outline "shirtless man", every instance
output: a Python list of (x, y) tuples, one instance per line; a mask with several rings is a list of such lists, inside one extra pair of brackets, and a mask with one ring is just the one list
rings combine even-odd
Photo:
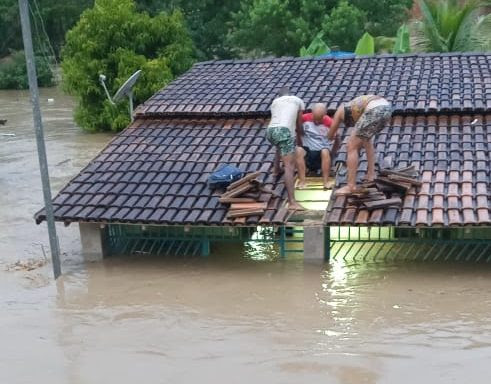
[(375, 177), (375, 150), (372, 140), (373, 136), (381, 131), (390, 119), (392, 112), (391, 104), (387, 100), (380, 96), (372, 95), (364, 95), (356, 98), (351, 101), (340, 106), (336, 112), (328, 135), (330, 139), (334, 138), (341, 122), (344, 121), (346, 127), (354, 127), (353, 132), (349, 138), (347, 144), (347, 171), (348, 181), (346, 186), (341, 188), (336, 191), (336, 195), (343, 195), (353, 193), (356, 189), (356, 176), (358, 168), (359, 156), (359, 151), (364, 147), (367, 157), (367, 181), (373, 181)]
[(274, 99), (271, 108), (271, 120), (267, 130), (266, 137), (276, 148), (275, 169), (275, 173), (279, 173), (279, 162), (280, 156), (284, 166), (284, 178), (288, 196), (290, 210), (301, 210), (305, 209), (296, 201), (294, 194), (295, 151), (295, 137), (300, 128), (303, 111), (305, 108), (304, 102), (299, 98), (289, 94), (289, 89), (285, 87), (280, 91), (278, 98)]
[(298, 176), (299, 180), (297, 188), (302, 189), (306, 187), (305, 176), (306, 178), (306, 168), (312, 171), (322, 170), (324, 188), (327, 189), (329, 186), (329, 177), (331, 162), (332, 141), (327, 138), (328, 130), (333, 120), (326, 114), (326, 106), (321, 103), (316, 103), (312, 109), (312, 113), (307, 113), (302, 115), (303, 126), (300, 135), (302, 142), (297, 144), (297, 150), (296, 148)]

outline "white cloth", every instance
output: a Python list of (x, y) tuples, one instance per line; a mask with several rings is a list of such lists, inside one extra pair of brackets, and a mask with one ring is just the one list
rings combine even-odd
[(370, 110), (376, 107), (383, 105), (388, 105), (390, 104), (387, 100), (383, 98), (379, 98), (379, 99), (374, 100), (367, 104), (366, 110)]
[(291, 132), (293, 137), (295, 137), (296, 131), (297, 119), (300, 111), (302, 111), (305, 109), (305, 105), (303, 101), (299, 98), (291, 95), (283, 96), (275, 98), (271, 106), (271, 115), (272, 115), (269, 127), (287, 127)]

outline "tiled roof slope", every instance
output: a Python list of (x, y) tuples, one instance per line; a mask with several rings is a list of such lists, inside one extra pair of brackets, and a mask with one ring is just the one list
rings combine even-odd
[[(236, 165), (245, 172), (262, 171), (264, 182), (280, 196), (285, 196), (283, 182), (274, 183), (271, 174), (274, 151), (265, 138), (265, 121), (261, 119), (199, 120), (162, 119), (158, 120), (139, 119), (111, 141), (102, 152), (67, 185), (60, 192), (53, 201), (56, 221), (140, 223), (176, 225), (195, 224), (210, 224), (215, 225), (232, 224), (283, 223), (288, 211), (280, 206), (285, 199), (262, 193), (260, 200), (269, 202), (264, 216), (229, 221), (225, 218), (227, 207), (218, 202), (219, 193), (211, 191), (206, 184), (208, 176), (221, 162)], [(35, 216), (38, 223), (44, 219), (46, 214), (42, 211)]]
[(472, 112), (481, 113), (491, 110), (491, 53), (470, 53), (466, 54), (452, 53), (453, 54), (384, 55), (369, 57), (337, 59), (327, 58), (289, 58), (250, 60), (235, 60), (200, 63), (155, 95), (137, 110), (137, 114), (151, 116), (239, 116), (268, 116), (271, 102), (281, 87), (287, 85), (308, 104), (320, 101), (327, 103), (331, 113), (341, 103), (361, 94), (371, 93), (383, 95), (393, 103), (396, 113)]
[[(348, 206), (346, 197), (340, 196), (331, 200), (326, 217), (326, 224), (340, 225), (368, 225), (431, 226), (448, 226), (487, 225), (491, 224), (490, 216), (491, 192), (490, 158), (491, 148), (491, 115), (442, 116), (394, 116), (391, 125), (376, 137), (376, 148), (379, 159), (389, 160), (395, 168), (400, 168), (413, 165), (419, 170), (423, 185), (415, 191), (414, 187), (404, 198), (401, 209), (397, 207), (369, 211)], [(360, 179), (366, 172), (366, 160), (363, 156), (360, 163), (360, 171), (358, 175)], [(336, 162), (344, 162), (346, 158), (345, 146), (343, 146)], [(338, 186), (345, 183), (345, 176), (337, 179)], [(476, 120), (475, 126), (470, 124)]]

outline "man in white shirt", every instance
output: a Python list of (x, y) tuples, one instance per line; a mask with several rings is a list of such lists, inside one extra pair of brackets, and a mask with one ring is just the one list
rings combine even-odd
[(267, 129), (266, 138), (276, 147), (275, 172), (279, 173), (279, 159), (283, 160), (285, 185), (287, 191), (290, 210), (301, 210), (305, 209), (296, 201), (294, 194), (295, 151), (295, 138), (301, 127), (302, 121), (302, 115), (305, 108), (304, 102), (299, 98), (289, 94), (289, 89), (285, 87), (281, 89), (278, 97), (274, 100), (271, 106), (271, 120)]

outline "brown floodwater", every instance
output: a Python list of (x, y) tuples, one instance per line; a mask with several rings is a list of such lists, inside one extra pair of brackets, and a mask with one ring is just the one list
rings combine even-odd
[[(345, 264), (341, 261), (326, 265), (304, 264), (300, 257), (278, 260), (266, 254), (259, 258), (256, 250), (238, 247), (220, 247), (208, 259), (194, 258), (119, 257), (92, 264), (82, 263), (77, 227), (58, 227), (63, 259), (63, 276), (54, 283), (49, 263), (44, 265), (44, 252), (49, 250), (45, 225), (35, 226), (32, 216), (43, 205), (30, 108), (26, 92), (0, 92), (0, 118), (9, 120), (0, 133), (0, 383), (269, 383), (490, 383), (491, 368), (491, 266), (474, 264), (394, 263)], [(71, 120), (73, 101), (55, 89), (41, 92), (53, 191), (57, 191), (93, 157), (111, 138), (106, 134), (89, 135), (81, 132)]]

